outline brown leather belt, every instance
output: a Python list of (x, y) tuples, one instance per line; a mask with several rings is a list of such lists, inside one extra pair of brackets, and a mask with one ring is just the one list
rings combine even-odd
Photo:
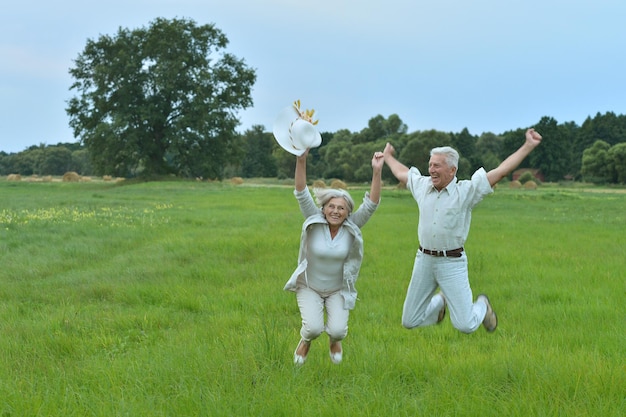
[(464, 249), (463, 247), (451, 250), (443, 251), (439, 251), (424, 249), (423, 247), (419, 246), (419, 250), (425, 254), (438, 257), (461, 257), (462, 253), (463, 253)]

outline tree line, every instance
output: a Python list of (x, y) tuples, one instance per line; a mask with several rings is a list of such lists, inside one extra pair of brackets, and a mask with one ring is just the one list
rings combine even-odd
[[(473, 136), (466, 128), (457, 133), (432, 130), (409, 132), (407, 127), (395, 113), (386, 118), (380, 115), (371, 118), (366, 127), (356, 133), (345, 129), (334, 132), (322, 132), (322, 145), (310, 152), (307, 169), (310, 178), (335, 179), (356, 183), (369, 181), (371, 177), (371, 155), (377, 150), (382, 150), (388, 141), (396, 148), (398, 158), (407, 165), (415, 166), (423, 172), (427, 172), (430, 148), (449, 144), (460, 152), (458, 178), (468, 178), (481, 166), (489, 171), (520, 146), (524, 139), (525, 127), (498, 134), (488, 132)], [(539, 169), (545, 181), (555, 182), (571, 180), (599, 183), (626, 183), (626, 116), (609, 112), (588, 117), (580, 127), (575, 122), (559, 123), (551, 117), (544, 117), (534, 126), (546, 139), (524, 162), (520, 167)], [(230, 140), (232, 159), (215, 170), (219, 174), (209, 179), (220, 179), (226, 177), (264, 177), (281, 179), (293, 177), (295, 158), (278, 146), (271, 133), (263, 125), (256, 125)], [(90, 159), (90, 147), (77, 143), (60, 143), (56, 145), (37, 145), (17, 153), (9, 154), (0, 151), (0, 174), (43, 175), (62, 175), (66, 172), (74, 171), (82, 175), (105, 175), (111, 173), (95, 171)], [(385, 169), (384, 179), (392, 184), (395, 178)]]
[(55, 145), (47, 145), (43, 144), (31, 146), (24, 150), (16, 153), (12, 153), (0, 152), (0, 175), (18, 174), (23, 176), (44, 175), (61, 176), (68, 172), (76, 172), (88, 176), (94, 174), (90, 161), (89, 152), (87, 148), (79, 143), (59, 143)]
[[(370, 119), (367, 126), (358, 132), (342, 130), (332, 133), (322, 133), (322, 146), (311, 151), (308, 160), (307, 172), (311, 178), (340, 179), (349, 182), (367, 182), (371, 176), (370, 160), (373, 152), (384, 149), (386, 142), (391, 142), (395, 148), (399, 159), (408, 166), (415, 166), (422, 172), (427, 172), (430, 148), (441, 146), (452, 146), (460, 152), (458, 175), (460, 179), (469, 178), (476, 169), (483, 167), (488, 170), (494, 168), (524, 142), (525, 126), (499, 134), (486, 132), (476, 136), (465, 129), (460, 132), (445, 132), (434, 130), (408, 132), (407, 127), (395, 113), (387, 118), (380, 115)], [(608, 112), (587, 118), (580, 127), (575, 122), (559, 123), (553, 118), (545, 116), (533, 126), (543, 135), (545, 141), (519, 167), (538, 169), (545, 181), (556, 182), (567, 180), (585, 181), (597, 183), (624, 183), (626, 179), (626, 116)], [(229, 168), (231, 174), (246, 177), (266, 177), (292, 178), (295, 164), (292, 156), (275, 145), (271, 133), (264, 132), (263, 126), (257, 126), (243, 134), (242, 141), (245, 151), (240, 163)], [(387, 182), (394, 182), (394, 178), (388, 170), (384, 170), (383, 177)]]

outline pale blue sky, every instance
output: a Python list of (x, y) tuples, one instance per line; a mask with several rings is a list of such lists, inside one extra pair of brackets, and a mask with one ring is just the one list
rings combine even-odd
[(572, 121), (581, 126), (586, 117), (609, 111), (626, 115), (626, 3), (622, 0), (387, 0), (383, 1), (363, 0), (112, 0), (108, 1), (68, 0), (53, 1), (25, 0), (5, 4), (0, 15), (0, 151), (17, 152), (41, 143), (75, 142), (65, 112), (66, 102), (71, 96), (68, 70), (89, 39), (97, 39), (100, 34), (114, 35), (119, 27), (132, 29), (148, 25), (157, 17), (193, 19), (198, 24), (214, 23), (230, 39), (228, 50), (256, 69), (258, 78), (253, 91), (254, 107), (241, 113), (242, 130), (261, 124), (270, 132), (275, 116), (295, 99), (301, 99), (303, 107), (316, 109), (320, 131), (362, 130), (372, 116), (398, 114), (411, 131), (433, 129), (458, 132), (467, 127), (472, 134), (497, 133), (534, 124), (544, 116), (554, 117), (559, 123)]

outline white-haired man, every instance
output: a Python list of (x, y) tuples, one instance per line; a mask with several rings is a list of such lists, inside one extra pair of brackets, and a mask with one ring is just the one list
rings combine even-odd
[(418, 204), (419, 212), (418, 237), (420, 245), (416, 255), (411, 279), (403, 306), (402, 325), (408, 329), (441, 323), (448, 307), (453, 326), (463, 333), (473, 333), (481, 324), (491, 333), (498, 325), (497, 317), (487, 296), (481, 293), (474, 301), (469, 281), (467, 258), (463, 248), (469, 232), (472, 208), (493, 191), (493, 186), (516, 168), (541, 141), (541, 135), (531, 128), (526, 131), (524, 144), (497, 167), (487, 172), (482, 168), (478, 169), (469, 180), (456, 181), (459, 155), (452, 147), (432, 148), (429, 163), (429, 176), (423, 176), (416, 167), (408, 168), (394, 157), (395, 149), (388, 142), (384, 151), (385, 162), (399, 181), (406, 184)]

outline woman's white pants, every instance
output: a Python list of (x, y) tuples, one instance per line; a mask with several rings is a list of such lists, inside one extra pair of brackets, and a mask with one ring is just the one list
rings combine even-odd
[[(296, 297), (302, 320), (302, 326), (300, 332), (301, 337), (306, 341), (310, 341), (320, 336), (322, 332), (326, 332), (332, 342), (343, 340), (346, 336), (348, 331), (348, 326), (349, 310), (344, 309), (344, 301), (343, 297), (339, 291), (326, 295), (321, 295), (316, 291), (307, 287), (297, 288)], [(326, 311), (326, 324), (323, 323)]]

